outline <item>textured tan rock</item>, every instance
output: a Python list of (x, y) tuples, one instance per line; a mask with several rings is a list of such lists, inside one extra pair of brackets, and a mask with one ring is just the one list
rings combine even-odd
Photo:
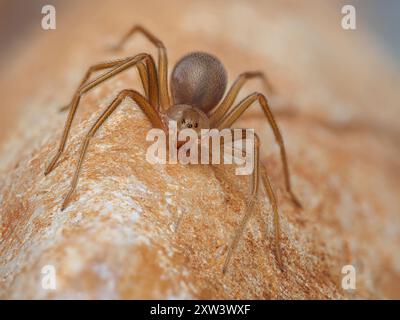
[[(400, 298), (400, 293), (400, 154), (398, 141), (399, 115), (398, 75), (390, 71), (390, 63), (361, 32), (346, 33), (339, 28), (339, 7), (313, 2), (300, 6), (295, 1), (265, 2), (168, 2), (103, 2), (93, 11), (89, 2), (63, 7), (56, 32), (37, 31), (27, 37), (27, 44), (14, 54), (1, 78), (2, 96), (1, 113), (11, 114), (1, 128), (0, 185), (0, 298), (357, 298)], [(285, 272), (280, 272), (275, 262), (271, 210), (264, 194), (260, 194), (259, 211), (249, 225), (226, 275), (222, 276), (221, 271), (228, 244), (243, 214), (248, 185), (247, 178), (236, 178), (232, 167), (216, 166), (151, 165), (145, 161), (146, 142), (144, 137), (151, 125), (134, 104), (128, 99), (92, 140), (73, 201), (65, 211), (60, 211), (61, 202), (67, 191), (76, 162), (79, 145), (92, 122), (120, 89), (138, 86), (136, 71), (130, 71), (96, 89), (84, 98), (65, 153), (56, 169), (46, 178), (43, 174), (45, 166), (54, 154), (66, 115), (57, 113), (56, 109), (67, 101), (89, 64), (111, 58), (105, 48), (136, 22), (146, 25), (166, 42), (172, 65), (184, 52), (201, 49), (214, 53), (226, 64), (231, 82), (241, 71), (259, 69), (266, 70), (278, 93), (272, 99), (287, 144), (294, 188), (304, 205), (302, 212), (292, 206), (283, 187), (283, 178), (276, 145), (258, 108), (253, 109), (239, 125), (256, 129), (263, 141), (263, 159), (272, 174), (272, 181), (277, 191), (282, 222)], [(357, 290), (348, 293), (341, 288), (341, 268), (352, 263), (357, 269)], [(57, 291), (41, 289), (42, 266), (54, 264), (57, 274)], [(130, 55), (150, 47), (140, 38), (122, 55)], [(291, 116), (279, 111), (286, 106), (299, 113)], [(260, 89), (259, 85), (251, 83), (243, 94)], [(175, 233), (175, 225), (181, 216), (179, 228)]]

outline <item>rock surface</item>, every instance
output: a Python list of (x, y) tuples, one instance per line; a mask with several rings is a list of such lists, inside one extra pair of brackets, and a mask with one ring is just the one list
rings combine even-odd
[[(400, 298), (400, 172), (398, 75), (391, 71), (391, 63), (362, 32), (346, 32), (340, 28), (340, 6), (310, 1), (301, 6), (295, 1), (242, 2), (204, 1), (200, 3), (152, 1), (103, 1), (93, 10), (90, 0), (63, 7), (56, 31), (33, 30), (20, 49), (10, 55), (10, 60), (0, 79), (2, 91), (1, 113), (7, 115), (0, 131), (0, 298), (229, 298), (284, 299)], [(257, 214), (252, 218), (225, 277), (221, 271), (228, 244), (243, 214), (248, 188), (248, 178), (237, 178), (231, 167), (215, 166), (151, 165), (145, 161), (146, 134), (151, 125), (131, 100), (126, 100), (92, 140), (75, 196), (66, 211), (59, 210), (76, 164), (79, 145), (92, 122), (121, 89), (139, 86), (136, 72), (130, 71), (100, 86), (84, 98), (65, 152), (55, 170), (45, 178), (42, 172), (56, 150), (66, 116), (56, 110), (68, 100), (89, 65), (113, 57), (105, 49), (137, 22), (142, 23), (164, 40), (169, 52), (171, 68), (180, 55), (192, 50), (203, 50), (216, 54), (225, 63), (231, 83), (240, 71), (265, 69), (277, 92), (271, 99), (287, 145), (294, 189), (305, 207), (301, 212), (293, 207), (285, 191), (277, 147), (259, 109), (253, 107), (237, 126), (257, 129), (263, 143), (263, 160), (269, 169), (278, 196), (283, 234), (283, 258), (287, 270), (280, 272), (274, 257), (272, 213), (264, 192), (260, 194)], [(341, 289), (342, 266), (352, 264), (357, 270), (357, 289), (348, 291)], [(47, 265), (56, 267), (57, 290), (43, 290), (41, 269)], [(132, 40), (122, 56), (127, 56), (143, 50), (155, 52), (142, 38)], [(262, 88), (258, 83), (249, 83), (242, 95)]]

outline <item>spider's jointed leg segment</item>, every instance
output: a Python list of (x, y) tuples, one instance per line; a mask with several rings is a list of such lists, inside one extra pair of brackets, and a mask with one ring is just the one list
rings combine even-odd
[(261, 177), (264, 187), (269, 199), (273, 212), (274, 232), (275, 242), (275, 246), (276, 258), (279, 266), (282, 271), (283, 269), (283, 264), (281, 251), (280, 240), (280, 233), (281, 235), (279, 217), (277, 201), (275, 193), (273, 189), (265, 166), (261, 164)]
[[(252, 176), (252, 180), (251, 191), (249, 198), (247, 201), (246, 210), (245, 214), (233, 238), (228, 250), (224, 263), (222, 271), (225, 274), (230, 261), (235, 250), (243, 233), (245, 228), (253, 213), (256, 200), (259, 188), (259, 176), (260, 172), (259, 161), (259, 138), (255, 133), (254, 138), (254, 168)], [(246, 140), (246, 137), (241, 138)]]
[(254, 102), (258, 101), (264, 113), (268, 120), (280, 149), (281, 158), (284, 171), (285, 184), (287, 192), (290, 194), (292, 201), (297, 207), (302, 208), (302, 205), (293, 192), (291, 186), (289, 170), (286, 151), (284, 144), (283, 139), (278, 126), (275, 120), (272, 112), (264, 95), (259, 93), (253, 93), (245, 98), (227, 114), (219, 121), (218, 129), (230, 127)]
[(235, 100), (241, 89), (248, 80), (255, 78), (260, 78), (263, 82), (263, 84), (267, 92), (273, 92), (272, 87), (264, 73), (260, 71), (255, 71), (251, 72), (245, 72), (239, 75), (228, 92), (225, 97), (215, 109), (213, 113), (212, 113), (210, 117), (210, 121), (214, 127), (218, 127), (218, 123), (221, 119), (229, 110), (232, 106)]
[(106, 109), (93, 125), (87, 134), (81, 147), (80, 152), (78, 163), (72, 180), (70, 190), (65, 198), (61, 209), (64, 210), (68, 204), (73, 193), (76, 188), (79, 179), (79, 175), (90, 140), (105, 121), (117, 108), (126, 97), (131, 98), (143, 111), (151, 122), (154, 127), (164, 129), (165, 131), (164, 125), (157, 111), (139, 92), (132, 90), (122, 90), (110, 105)]
[[(96, 72), (114, 67), (124, 62), (130, 58), (124, 58), (126, 59), (121, 59), (103, 62), (90, 66), (89, 68), (82, 79), (78, 87), (78, 90), (86, 83), (92, 74)], [(58, 110), (62, 112), (67, 110), (71, 107), (69, 103)]]
[(168, 85), (168, 61), (166, 48), (161, 40), (156, 37), (149, 31), (145, 28), (140, 25), (134, 25), (113, 49), (116, 50), (121, 50), (125, 44), (134, 34), (139, 33), (143, 35), (147, 39), (155, 46), (157, 47), (158, 53), (158, 72), (159, 90), (160, 104), (163, 111), (167, 110), (170, 106), (170, 99)]
[[(128, 61), (131, 57), (119, 59), (108, 61), (103, 62), (90, 66), (82, 79), (79, 85), (77, 90), (86, 84), (93, 73), (103, 70), (112, 68), (117, 66), (123, 63)], [(141, 79), (143, 87), (147, 97), (148, 97), (148, 78), (147, 73), (148, 73), (146, 65), (142, 62), (138, 62), (137, 66)], [(62, 112), (67, 110), (71, 107), (69, 103), (58, 110)]]
[(54, 168), (59, 158), (64, 150), (71, 126), (77, 110), (82, 95), (86, 93), (98, 85), (110, 78), (122, 72), (131, 67), (135, 66), (144, 61), (148, 67), (148, 81), (149, 101), (152, 106), (158, 106), (158, 88), (157, 75), (153, 59), (150, 55), (143, 53), (123, 60), (125, 61), (118, 64), (111, 70), (99, 76), (90, 82), (79, 87), (72, 100), (70, 105), (71, 105), (68, 116), (57, 152), (45, 170), (45, 175), (51, 172)]
[(148, 70), (148, 66), (144, 63), (142, 61), (137, 64), (137, 68), (141, 79), (141, 83), (142, 83), (145, 95), (146, 98), (149, 99), (149, 83)]
[[(253, 212), (257, 194), (258, 194), (260, 177), (269, 199), (273, 212), (275, 247), (276, 258), (279, 268), (283, 271), (283, 264), (280, 243), (280, 224), (276, 197), (269, 179), (266, 167), (261, 164), (259, 158), (260, 140), (257, 134), (255, 134), (254, 157), (255, 164), (252, 179), (252, 185), (250, 197), (247, 203), (246, 211), (245, 215), (240, 224), (240, 225), (235, 234), (226, 256), (223, 268), (223, 273), (226, 273), (227, 268), (234, 252), (239, 242), (241, 236), (242, 236), (247, 223), (250, 219)], [(245, 135), (242, 139), (246, 139)]]

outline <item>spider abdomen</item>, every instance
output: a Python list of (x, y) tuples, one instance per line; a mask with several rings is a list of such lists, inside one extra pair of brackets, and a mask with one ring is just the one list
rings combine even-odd
[(175, 66), (171, 75), (171, 88), (173, 100), (175, 104), (186, 104), (198, 108), (207, 114), (220, 101), (225, 91), (227, 83), (227, 77), (225, 69), (221, 62), (215, 56), (202, 52), (195, 52), (187, 55), (180, 59)]

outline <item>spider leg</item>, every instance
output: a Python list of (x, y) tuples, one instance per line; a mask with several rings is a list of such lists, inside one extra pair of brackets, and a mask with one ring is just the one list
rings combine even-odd
[(283, 266), (281, 250), (280, 239), (280, 225), (278, 209), (277, 201), (276, 196), (271, 184), (266, 167), (263, 165), (261, 165), (261, 177), (265, 190), (267, 193), (271, 206), (273, 210), (274, 231), (275, 239), (275, 249), (277, 261), (279, 266), (281, 270), (283, 270)]
[(45, 170), (45, 175), (51, 172), (55, 166), (59, 158), (64, 150), (71, 126), (77, 110), (82, 95), (103, 82), (129, 68), (135, 66), (139, 63), (144, 61), (152, 67), (148, 68), (149, 84), (149, 101), (152, 106), (157, 106), (158, 96), (157, 75), (155, 70), (154, 61), (150, 55), (143, 53), (127, 59), (109, 71), (99, 76), (88, 83), (78, 88), (70, 104), (71, 105), (60, 143), (57, 152)]
[[(89, 68), (82, 79), (78, 87), (78, 89), (85, 84), (90, 77), (93, 73), (99, 71), (113, 67), (125, 61), (130, 58), (124, 58), (126, 59), (121, 59), (103, 62), (90, 66)], [(67, 104), (59, 109), (60, 112), (66, 111), (70, 108), (70, 104)]]
[(162, 41), (160, 40), (145, 28), (140, 25), (134, 25), (125, 35), (113, 49), (116, 50), (121, 50), (129, 38), (136, 33), (140, 33), (155, 46), (157, 47), (158, 53), (158, 72), (159, 90), (159, 94), (161, 107), (164, 111), (168, 109), (170, 105), (170, 100), (168, 88), (168, 62), (167, 51)]
[[(146, 98), (149, 99), (149, 82), (148, 71), (148, 67), (145, 63), (141, 62), (140, 61), (137, 65), (137, 68), (141, 79), (141, 83), (142, 83), (145, 95)], [(159, 106), (157, 103), (157, 108), (159, 108)]]
[(139, 92), (132, 90), (122, 90), (117, 96), (109, 106), (105, 110), (92, 126), (87, 134), (81, 147), (80, 152), (78, 163), (71, 183), (70, 189), (65, 198), (62, 205), (61, 209), (64, 210), (68, 204), (73, 193), (76, 188), (78, 181), (79, 175), (89, 143), (91, 139), (109, 116), (113, 113), (125, 98), (128, 97), (132, 99), (143, 111), (151, 122), (154, 127), (160, 128), (165, 130), (164, 125), (157, 111)]
[(219, 129), (226, 128), (230, 127), (255, 101), (258, 101), (265, 115), (266, 116), (274, 134), (276, 140), (280, 148), (281, 159), (284, 171), (284, 175), (286, 188), (287, 192), (290, 194), (292, 201), (297, 207), (302, 208), (302, 205), (293, 192), (291, 186), (290, 176), (286, 152), (283, 139), (278, 126), (275, 120), (272, 112), (264, 95), (259, 93), (253, 93), (245, 98), (237, 105), (227, 114), (220, 119), (218, 126)]
[(253, 72), (245, 72), (239, 75), (233, 84), (224, 98), (220, 103), (215, 109), (214, 111), (210, 116), (210, 121), (212, 125), (216, 127), (218, 126), (218, 122), (229, 110), (233, 104), (236, 98), (244, 84), (249, 80), (254, 78), (258, 78), (262, 79), (265, 89), (269, 92), (273, 92), (273, 89), (270, 83), (264, 73), (260, 71), (255, 71)]
[[(93, 73), (114, 67), (123, 63), (130, 59), (131, 57), (109, 61), (102, 62), (91, 66), (89, 68), (82, 79), (78, 87), (78, 89), (85, 85)], [(144, 90), (147, 98), (149, 93), (148, 90), (148, 81), (147, 70), (146, 65), (142, 62), (138, 62), (137, 66), (141, 79)], [(70, 104), (67, 104), (59, 109), (60, 112), (66, 111), (70, 108)]]
[[(254, 138), (254, 159), (255, 163), (253, 173), (251, 191), (250, 196), (247, 202), (246, 212), (240, 224), (235, 233), (231, 243), (228, 250), (224, 263), (222, 271), (225, 274), (230, 261), (235, 250), (243, 233), (245, 228), (253, 213), (257, 195), (259, 187), (259, 176), (260, 172), (259, 159), (259, 138), (255, 133)], [(246, 137), (242, 137), (242, 139), (246, 139)]]

